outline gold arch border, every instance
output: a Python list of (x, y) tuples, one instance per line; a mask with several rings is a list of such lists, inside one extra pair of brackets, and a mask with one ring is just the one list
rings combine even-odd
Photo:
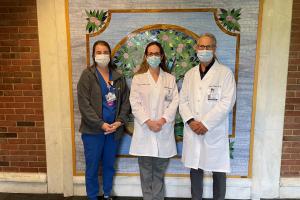
[[(176, 12), (212, 12), (214, 17), (215, 22), (221, 31), (229, 35), (237, 37), (236, 46), (235, 78), (237, 85), (238, 83), (239, 59), (240, 45), (240, 33), (231, 32), (224, 28), (218, 19), (218, 8), (198, 8), (196, 9), (129, 9), (131, 10), (123, 9), (118, 9), (108, 10), (108, 16), (106, 21), (103, 27), (98, 31), (94, 33), (90, 33), (86, 34), (86, 62), (88, 67), (90, 64), (90, 38), (97, 36), (104, 32), (109, 25), (112, 17), (113, 13), (147, 13)], [(250, 131), (251, 137), (250, 152), (250, 156), (248, 164), (248, 176), (242, 176), (230, 175), (227, 177), (234, 178), (248, 178), (252, 176), (252, 167), (253, 135), (253, 126)], [(80, 176), (84, 175), (84, 172), (76, 170), (76, 159), (75, 136), (75, 130), (72, 130), (73, 144), (73, 174), (76, 176)], [(187, 34), (191, 36), (196, 39), (199, 37), (197, 34), (182, 27), (175, 25), (169, 24), (168, 26), (173, 28), (173, 30), (178, 30)], [(166, 28), (149, 28), (154, 26), (163, 27), (168, 24), (155, 24), (143, 27), (132, 32), (133, 33), (138, 33), (144, 31), (156, 29), (168, 29)], [(232, 133), (229, 138), (235, 138), (236, 122), (236, 103), (233, 109), (233, 120)], [(128, 35), (120, 41), (112, 51), (112, 56), (128, 39)], [(189, 175), (183, 174), (166, 174), (167, 177), (189, 177)], [(138, 173), (116, 173), (116, 175), (121, 176), (138, 176)], [(120, 157), (126, 157), (128, 156), (123, 155), (119, 156)], [(260, 3), (264, 0), (260, 0)], [(131, 157), (130, 154), (128, 157)], [(253, 119), (253, 113), (252, 116)]]
[[(195, 33), (181, 26), (170, 24), (155, 24), (153, 25), (148, 25), (141, 28), (137, 29), (130, 33), (131, 34), (137, 34), (148, 31), (153, 30), (159, 29), (162, 30), (168, 30), (170, 29), (182, 32), (190, 36), (192, 36), (193, 39), (198, 40), (196, 39), (200, 36)], [(114, 48), (112, 51), (112, 58), (119, 49), (120, 48), (126, 43), (126, 41), (130, 38), (129, 36), (125, 36)]]

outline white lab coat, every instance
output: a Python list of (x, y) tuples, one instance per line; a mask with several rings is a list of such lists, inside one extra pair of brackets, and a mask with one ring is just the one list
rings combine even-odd
[[(229, 113), (232, 109), (234, 105), (236, 97), (236, 85), (234, 76), (231, 70), (216, 61), (201, 81), (199, 69), (199, 65), (189, 70), (185, 75), (180, 95), (179, 111), (184, 122), (184, 133), (183, 144), (182, 161), (186, 167), (196, 169), (200, 168), (207, 171), (222, 172), (230, 172), (230, 159), (228, 133), (229, 129)], [(208, 130), (205, 135), (198, 135), (192, 131), (186, 122), (192, 118), (202, 122)]]
[[(129, 154), (139, 156), (147, 156), (165, 158), (171, 157), (177, 154), (177, 152), (174, 131), (175, 117), (179, 101), (178, 90), (174, 76), (161, 70), (156, 84), (149, 71), (142, 74), (135, 75), (132, 80), (130, 95), (130, 102), (134, 119), (134, 130), (131, 143)], [(151, 131), (145, 123), (148, 119), (157, 120), (162, 117), (165, 118), (166, 122), (163, 126), (161, 131), (157, 132)]]

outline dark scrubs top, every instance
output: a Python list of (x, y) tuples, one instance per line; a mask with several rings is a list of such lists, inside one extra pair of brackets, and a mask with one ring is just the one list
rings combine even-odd
[[(114, 122), (115, 122), (116, 112), (116, 99), (112, 102), (108, 102), (106, 96), (110, 92), (114, 94), (115, 94), (115, 88), (111, 85), (107, 86), (107, 85), (104, 79), (96, 67), (97, 71), (98, 79), (100, 83), (102, 96), (102, 117), (105, 122), (110, 124)], [(109, 72), (109, 80), (113, 79), (112, 78), (112, 74), (110, 70)]]

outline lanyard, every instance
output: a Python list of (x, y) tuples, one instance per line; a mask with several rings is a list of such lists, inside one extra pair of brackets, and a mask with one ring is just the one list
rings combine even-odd
[(113, 86), (113, 81), (111, 81), (112, 79), (112, 73), (110, 69), (109, 74), (109, 79), (108, 84), (107, 86), (106, 82), (97, 68), (96, 68), (98, 79), (100, 85), (101, 85), (101, 81), (103, 81), (103, 84), (104, 82), (107, 89), (108, 89), (107, 93), (110, 92), (114, 92), (115, 88)]

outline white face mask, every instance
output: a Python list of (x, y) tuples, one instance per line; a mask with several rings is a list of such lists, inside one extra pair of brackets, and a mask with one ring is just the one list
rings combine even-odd
[(198, 50), (197, 52), (197, 56), (200, 61), (201, 62), (202, 62), (206, 63), (211, 61), (213, 57), (213, 50)]
[(107, 67), (107, 66), (110, 61), (110, 55), (106, 54), (99, 54), (95, 56), (95, 62), (96, 62), (98, 66), (103, 68)]

